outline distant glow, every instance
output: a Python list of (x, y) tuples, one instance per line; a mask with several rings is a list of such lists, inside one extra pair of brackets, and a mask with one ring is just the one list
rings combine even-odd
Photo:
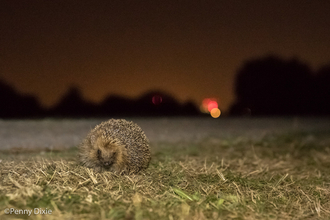
[(213, 109), (218, 108), (218, 103), (216, 101), (212, 100), (208, 103), (208, 107), (207, 107), (209, 112), (211, 112)]
[(221, 114), (221, 112), (219, 108), (218, 109), (218, 105), (219, 107), (217, 99), (213, 98), (205, 98), (203, 101), (201, 106), (200, 107), (201, 112), (206, 113), (210, 113), (210, 115), (214, 118), (218, 118)]
[(205, 98), (202, 103), (201, 110), (201, 111), (205, 113), (210, 112), (212, 112), (210, 111), (214, 108), (218, 108), (218, 103), (216, 99), (214, 98)]
[(162, 97), (159, 95), (154, 95), (152, 98), (152, 102), (154, 105), (158, 105), (162, 103)]
[(221, 114), (221, 113), (220, 109), (217, 108), (213, 108), (210, 112), (210, 113), (213, 118), (218, 118)]

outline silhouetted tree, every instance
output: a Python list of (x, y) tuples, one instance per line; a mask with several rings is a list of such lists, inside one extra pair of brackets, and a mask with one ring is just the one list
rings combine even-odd
[(313, 103), (313, 107), (316, 113), (323, 114), (330, 114), (330, 64), (328, 65), (323, 67), (317, 72), (315, 82), (315, 91), (316, 89), (315, 95), (316, 93), (315, 102)]
[(136, 115), (142, 115), (146, 116), (148, 115), (152, 116), (167, 115), (167, 116), (174, 115), (179, 115), (181, 114), (180, 110), (180, 106), (178, 102), (170, 95), (160, 91), (150, 91), (139, 98), (136, 102), (134, 111), (138, 114)]
[(274, 56), (270, 56), (263, 58), (249, 61), (245, 63), (236, 76), (236, 92), (237, 102), (232, 106), (231, 113), (234, 114), (271, 115), (284, 115), (307, 114), (311, 112), (310, 105), (312, 96), (311, 91), (311, 84), (312, 76), (310, 68), (306, 65), (294, 59), (286, 61)]
[(113, 115), (118, 116), (164, 116), (195, 115), (199, 115), (200, 113), (194, 104), (190, 102), (183, 105), (179, 103), (170, 95), (160, 91), (151, 91), (138, 98), (137, 100), (129, 99), (117, 96), (109, 96), (101, 103), (100, 107), (102, 110), (102, 115), (105, 116)]
[(196, 107), (192, 102), (188, 102), (182, 105), (175, 98), (168, 94), (158, 91), (152, 91), (145, 94), (137, 99), (130, 99), (118, 96), (107, 96), (101, 103), (96, 104), (86, 101), (83, 97), (79, 88), (75, 87), (71, 87), (55, 106), (47, 110), (43, 109), (35, 97), (26, 95), (22, 95), (18, 93), (10, 86), (0, 80), (0, 118), (45, 117), (91, 117), (136, 116), (165, 116), (200, 115), (200, 113)]
[(182, 115), (192, 116), (201, 115), (202, 115), (201, 111), (199, 110), (195, 104), (191, 101), (188, 101), (184, 103), (182, 107)]
[(1, 105), (0, 110), (0, 117), (3, 118), (19, 118), (36, 117), (42, 114), (42, 109), (40, 104), (35, 97), (34, 97), (30, 95), (23, 95), (18, 93), (10, 86), (1, 80), (0, 81), (0, 101)]
[(100, 110), (101, 108), (100, 114), (103, 116), (107, 116), (114, 115), (114, 116), (131, 115), (134, 111), (134, 101), (131, 100), (123, 97), (117, 96), (113, 96), (113, 95), (105, 98), (100, 104)]
[(51, 114), (55, 116), (68, 117), (88, 117), (97, 115), (98, 111), (98, 110), (97, 106), (91, 103), (84, 100), (78, 87), (71, 87), (68, 91), (54, 108), (50, 110)]

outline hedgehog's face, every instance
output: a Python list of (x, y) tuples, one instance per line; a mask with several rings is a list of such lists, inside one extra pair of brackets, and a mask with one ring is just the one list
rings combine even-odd
[(93, 158), (95, 158), (98, 165), (98, 166), (103, 167), (107, 169), (111, 168), (117, 161), (119, 156), (118, 147), (117, 145), (113, 144), (112, 144), (107, 141), (101, 136), (99, 137), (92, 137), (91, 143), (93, 147), (92, 146), (92, 150), (91, 154), (93, 154)]
[(99, 147), (96, 152), (98, 161), (100, 166), (104, 167), (104, 168), (108, 169), (115, 163), (116, 163), (118, 155), (117, 156), (117, 151), (114, 149), (112, 149), (116, 147), (111, 146), (110, 148), (107, 146), (103, 147)]

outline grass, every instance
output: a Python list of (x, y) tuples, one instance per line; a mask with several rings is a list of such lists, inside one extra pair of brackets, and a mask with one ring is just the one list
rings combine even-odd
[[(134, 176), (116, 175), (110, 172), (96, 173), (76, 163), (76, 149), (42, 152), (22, 152), (15, 150), (2, 152), (0, 159), (0, 219), (14, 218), (33, 219), (222, 219), (330, 219), (330, 164), (330, 139), (328, 133), (317, 132), (313, 133), (294, 133), (283, 135), (269, 135), (257, 141), (242, 137), (223, 140), (210, 137), (198, 143), (181, 142), (176, 144), (160, 143), (152, 145), (153, 158), (148, 169)], [(5, 208), (53, 210), (51, 214), (35, 215), (4, 215)]]

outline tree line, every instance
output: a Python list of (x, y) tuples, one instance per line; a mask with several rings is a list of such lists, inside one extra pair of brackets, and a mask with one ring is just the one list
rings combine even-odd
[[(236, 99), (229, 111), (229, 115), (240, 116), (244, 115), (253, 116), (291, 116), (298, 115), (307, 116), (330, 115), (330, 64), (322, 67), (316, 71), (312, 71), (307, 64), (296, 59), (284, 59), (274, 55), (270, 55), (264, 57), (248, 60), (238, 69), (235, 80), (235, 93)], [(203, 114), (198, 109), (191, 101), (181, 104), (172, 96), (163, 92), (157, 91), (151, 91), (136, 99), (129, 99), (124, 97), (109, 95), (100, 103), (93, 103), (84, 99), (78, 87), (71, 87), (56, 105), (51, 108), (46, 109), (38, 102), (37, 98), (31, 95), (20, 94), (12, 87), (0, 79), (0, 118), (29, 118), (52, 117), (98, 117), (121, 116), (199, 116)]]
[(308, 65), (296, 59), (290, 59), (286, 60), (277, 56), (271, 55), (265, 57), (249, 60), (238, 70), (235, 82), (235, 89), (236, 101), (231, 107), (230, 111), (231, 115), (245, 115), (260, 116), (277, 115), (281, 116), (300, 115), (314, 116), (319, 115), (330, 115), (330, 64), (322, 67), (316, 71), (312, 71)]
[(160, 91), (151, 91), (143, 95), (137, 99), (131, 99), (119, 96), (108, 95), (101, 103), (94, 103), (84, 99), (79, 88), (77, 87), (71, 87), (65, 95), (60, 100), (56, 105), (50, 108), (44, 108), (34, 96), (21, 94), (4, 82), (0, 80), (0, 103), (2, 103), (0, 109), (0, 118), (39, 118), (48, 117), (71, 118), (99, 117), (134, 116), (188, 116), (199, 115), (201, 114), (197, 107), (190, 101), (182, 104), (180, 103), (170, 95)]

